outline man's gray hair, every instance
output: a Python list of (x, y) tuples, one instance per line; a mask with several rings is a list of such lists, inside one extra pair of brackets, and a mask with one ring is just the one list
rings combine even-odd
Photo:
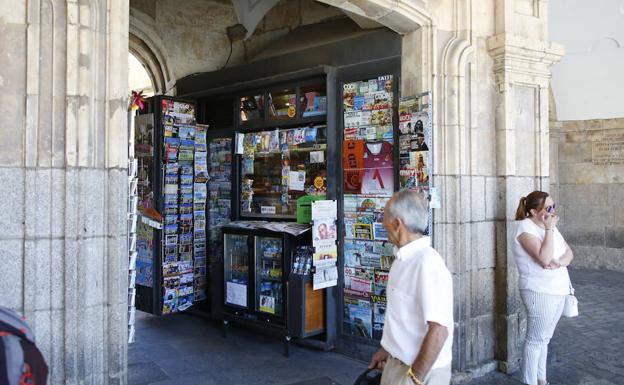
[(392, 218), (397, 218), (402, 220), (406, 227), (410, 232), (423, 234), (427, 229), (429, 218), (428, 202), (421, 193), (411, 190), (403, 190), (394, 194), (393, 200), (392, 201), (388, 208), (389, 213)]

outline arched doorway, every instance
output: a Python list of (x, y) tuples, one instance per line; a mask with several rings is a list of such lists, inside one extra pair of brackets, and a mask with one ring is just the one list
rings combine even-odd
[(154, 95), (155, 91), (151, 76), (141, 62), (131, 53), (128, 56), (128, 68), (129, 92), (135, 91), (142, 92), (145, 97), (150, 97)]
[[(368, 29), (380, 29), (384, 36), (392, 35), (391, 42), (396, 50), (386, 56), (366, 55), (362, 61), (353, 61), (354, 64), (370, 63), (390, 58), (398, 64), (399, 72), (391, 72), (402, 81), (401, 88), (404, 96), (427, 88), (430, 82), (424, 72), (430, 72), (431, 66), (422, 64), (423, 51), (411, 49), (405, 51), (406, 55), (401, 54), (402, 46), (409, 46), (414, 43), (427, 38), (427, 30), (418, 30), (420, 25), (415, 21), (418, 17), (416, 13), (408, 17), (401, 17), (398, 10), (385, 5), (364, 5), (342, 4), (347, 10), (310, 1), (296, 2), (284, 2), (267, 15), (260, 28), (247, 42), (235, 41), (226, 33), (228, 24), (236, 21), (234, 14), (219, 15), (227, 20), (221, 31), (212, 31), (208, 25), (199, 27), (191, 21), (190, 26), (182, 28), (178, 22), (163, 33), (163, 25), (173, 24), (170, 19), (158, 19), (159, 15), (170, 14), (172, 4), (164, 5), (162, 9), (151, 12), (144, 8), (144, 14), (154, 14), (157, 19), (153, 24), (160, 27), (161, 40), (156, 36), (150, 38), (162, 41), (166, 50), (178, 54), (169, 57), (168, 63), (178, 79), (186, 77), (185, 82), (199, 80), (202, 76), (194, 74), (200, 70), (207, 73), (247, 61), (252, 64), (281, 55), (309, 54), (292, 42), (294, 40), (300, 41), (310, 49), (347, 40), (344, 36), (337, 33), (333, 35), (322, 28), (330, 24), (338, 31), (348, 25), (351, 39), (360, 38), (365, 35), (375, 35), (366, 31)], [(380, 72), (373, 75), (364, 75), (357, 79), (355, 73), (343, 82), (368, 81), (388, 73)], [(311, 29), (314, 38), (302, 39), (305, 33), (298, 28), (317, 25)], [(343, 310), (331, 309), (332, 316), (336, 317), (333, 323), (342, 324), (338, 319)], [(299, 22), (294, 22), (287, 17), (294, 15), (298, 15)], [(185, 98), (192, 98), (186, 93), (179, 90), (181, 86), (178, 82), (178, 96), (181, 91)], [(212, 40), (217, 49), (208, 52)], [(316, 19), (309, 16), (313, 11), (320, 15)], [(307, 64), (311, 67), (319, 64), (315, 61), (311, 61)], [(348, 60), (343, 60), (339, 66), (347, 66)], [(211, 56), (202, 61), (202, 53)], [(250, 88), (261, 88), (266, 86), (257, 86), (245, 85)], [(230, 83), (242, 82), (233, 78)], [(381, 48), (378, 39), (375, 48)], [(228, 71), (219, 73), (226, 77)], [(362, 37), (359, 48), (364, 46)], [(319, 38), (323, 33), (325, 41)], [(293, 71), (293, 66), (285, 72)], [(318, 26), (322, 22), (327, 22), (322, 26)], [(140, 329), (137, 336), (140, 341)], [(175, 37), (184, 36), (183, 40)], [(192, 47), (184, 52), (185, 47)]]

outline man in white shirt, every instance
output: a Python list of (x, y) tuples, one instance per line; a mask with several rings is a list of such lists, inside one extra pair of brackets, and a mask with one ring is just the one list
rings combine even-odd
[(440, 255), (431, 247), (430, 238), (423, 235), (428, 225), (428, 203), (418, 192), (405, 190), (396, 193), (387, 204), (384, 213), (384, 226), (388, 233), (388, 239), (394, 246), (396, 259), (393, 263), (389, 274), (387, 290), (387, 306), (381, 347), (373, 356), (369, 367), (383, 370), (381, 385), (449, 385), (451, 377), (452, 346), (454, 325), (453, 316), (453, 292), (451, 275)]

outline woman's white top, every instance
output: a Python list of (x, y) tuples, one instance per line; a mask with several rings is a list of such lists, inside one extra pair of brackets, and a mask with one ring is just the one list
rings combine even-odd
[[(545, 269), (529, 254), (525, 250), (519, 242), (518, 238), (521, 234), (526, 233), (533, 235), (543, 242), (545, 235), (545, 230), (533, 222), (529, 217), (517, 222), (518, 226), (514, 238), (512, 249), (519, 272), (519, 289), (526, 289), (537, 292), (555, 295), (565, 295), (570, 293), (570, 280), (567, 267), (561, 267), (557, 269)], [(555, 226), (553, 237), (553, 259), (557, 261), (562, 257), (566, 250), (565, 242), (561, 234)]]

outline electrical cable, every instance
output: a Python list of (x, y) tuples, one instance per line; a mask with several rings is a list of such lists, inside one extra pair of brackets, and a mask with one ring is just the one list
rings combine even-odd
[(231, 58), (233, 51), (233, 39), (228, 35), (228, 39), (230, 42), (230, 51), (227, 59), (225, 63), (221, 69), (225, 69), (227, 66)]

